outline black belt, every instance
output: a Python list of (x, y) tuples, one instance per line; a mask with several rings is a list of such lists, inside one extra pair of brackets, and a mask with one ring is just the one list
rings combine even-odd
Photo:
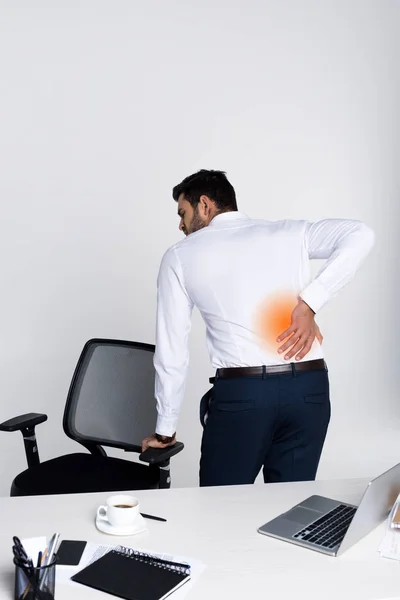
[(251, 367), (246, 367), (224, 368), (217, 369), (215, 377), (210, 378), (210, 383), (214, 383), (215, 380), (221, 378), (221, 379), (242, 377), (264, 377), (268, 375), (273, 375), (314, 370), (327, 370), (326, 362), (322, 359), (315, 360), (307, 361), (297, 363), (293, 363), (278, 365)]

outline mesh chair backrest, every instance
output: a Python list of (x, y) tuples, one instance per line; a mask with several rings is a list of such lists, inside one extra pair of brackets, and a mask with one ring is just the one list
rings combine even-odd
[(85, 346), (78, 362), (69, 392), (64, 415), (64, 430), (67, 435), (77, 441), (93, 443), (121, 448), (135, 446), (140, 447), (142, 439), (154, 432), (156, 420), (156, 405), (154, 397), (154, 382), (155, 372), (153, 364), (154, 346), (140, 343), (109, 340), (90, 340)]

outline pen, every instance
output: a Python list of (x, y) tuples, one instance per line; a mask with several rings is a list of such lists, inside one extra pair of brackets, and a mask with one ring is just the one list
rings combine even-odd
[[(48, 546), (45, 551), (42, 558), (41, 565), (47, 566), (51, 565), (54, 558), (60, 537), (60, 533), (55, 533), (52, 537), (50, 541)], [(48, 575), (48, 570), (44, 570), (43, 575), (42, 573), (41, 580), (38, 588), (42, 591)]]
[(155, 516), (143, 513), (139, 513), (145, 518), (150, 519), (158, 521), (164, 522), (168, 521), (164, 518)]
[(176, 567), (178, 567), (188, 569), (190, 570), (190, 565), (186, 563), (180, 563), (173, 561), (163, 559), (156, 557), (151, 557), (156, 561), (154, 562), (160, 563), (171, 566)]
[(36, 583), (39, 584), (40, 582), (40, 573), (39, 569), (41, 565), (42, 555), (42, 551), (39, 551), (37, 560), (36, 569)]

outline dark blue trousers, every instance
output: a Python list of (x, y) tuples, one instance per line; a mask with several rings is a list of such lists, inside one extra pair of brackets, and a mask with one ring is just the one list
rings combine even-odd
[(297, 371), (293, 369), (292, 373), (227, 379), (216, 378), (213, 388), (203, 397), (200, 409), (200, 417), (204, 427), (201, 449), (200, 472), (200, 486), (247, 484), (253, 483), (262, 467), (265, 482), (276, 482), (314, 480), (318, 466), (330, 418), (329, 380), (327, 370)]

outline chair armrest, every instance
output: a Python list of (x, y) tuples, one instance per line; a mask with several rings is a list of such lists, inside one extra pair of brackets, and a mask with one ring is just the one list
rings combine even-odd
[(184, 447), (183, 443), (177, 441), (174, 445), (163, 448), (149, 448), (147, 449), (139, 455), (139, 459), (144, 462), (151, 464), (156, 464), (167, 461), (172, 457), (182, 451)]
[(46, 414), (32, 413), (27, 413), (13, 418), (6, 421), (0, 424), (0, 431), (6, 431), (11, 432), (34, 427), (39, 424), (45, 422), (48, 418)]

